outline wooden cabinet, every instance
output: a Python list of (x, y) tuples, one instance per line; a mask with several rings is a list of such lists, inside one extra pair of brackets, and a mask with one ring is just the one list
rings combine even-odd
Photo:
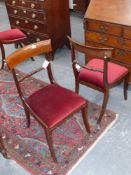
[(74, 11), (85, 13), (86, 10), (89, 4), (90, 0), (75, 0), (73, 1), (74, 7)]
[(28, 38), (25, 43), (26, 44), (27, 44), (31, 43), (50, 38), (52, 39), (52, 44), (54, 52), (57, 48), (63, 47), (61, 46), (65, 45), (70, 46), (66, 36), (71, 34), (70, 29), (70, 25), (69, 6), (69, 2), (66, 0), (5, 0), (6, 5), (11, 28), (17, 28), (21, 29), (24, 33), (26, 33)]
[[(130, 15), (131, 17), (131, 10), (130, 12), (129, 8), (131, 5), (131, 1), (127, 0), (124, 1), (120, 0), (102, 0), (100, 1), (96, 0), (92, 0), (86, 12), (84, 20), (85, 38), (85, 43), (93, 46), (104, 47), (111, 47), (115, 48), (114, 62), (116, 60), (117, 60), (124, 63), (129, 66), (129, 70), (131, 70), (131, 20)], [(131, 75), (130, 77), (130, 82), (131, 80)]]

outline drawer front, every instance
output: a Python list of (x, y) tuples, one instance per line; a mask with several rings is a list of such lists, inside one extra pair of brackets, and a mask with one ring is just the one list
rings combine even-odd
[(5, 0), (7, 4), (14, 6), (18, 6), (19, 4), (19, 0)]
[(131, 27), (129, 28), (124, 28), (124, 32), (123, 37), (129, 39), (131, 39)]
[[(131, 66), (131, 52), (129, 51), (127, 51), (123, 49), (116, 49), (115, 47), (115, 52), (114, 59), (120, 61), (121, 61)], [(87, 40), (86, 42), (86, 46), (87, 45), (95, 47), (98, 47), (101, 48), (99, 47), (103, 48), (106, 46), (98, 43), (92, 42)]]
[(8, 5), (7, 4), (7, 9), (9, 14), (14, 15), (20, 16), (24, 18), (24, 17), (27, 18), (40, 21), (45, 22), (46, 22), (46, 17), (45, 13), (42, 13), (29, 10), (23, 9), (22, 9)]
[(41, 33), (45, 33), (46, 35), (47, 31), (46, 28), (46, 24), (44, 24), (34, 21), (36, 22), (31, 21), (27, 19), (22, 19), (10, 16), (9, 15), (10, 22), (12, 26), (20, 27), (31, 30), (37, 32)]
[(44, 6), (43, 8), (43, 3), (39, 1), (38, 2), (23, 0), (6, 0), (7, 4), (15, 6), (20, 6), (21, 7), (33, 9), (38, 10), (43, 10)]
[(131, 52), (129, 51), (128, 51), (121, 49), (115, 49), (115, 57), (116, 59), (121, 61), (131, 66)]
[(117, 36), (121, 36), (122, 34), (122, 27), (121, 29), (120, 25), (117, 25), (108, 23), (95, 21), (85, 20), (85, 30), (90, 30), (99, 32), (103, 33), (112, 34)]
[(131, 50), (131, 41), (123, 38), (121, 37), (117, 37), (109, 35), (99, 33), (95, 32), (86, 31), (85, 36), (89, 41), (91, 41), (106, 45), (111, 47), (115, 47), (124, 49)]
[(44, 40), (49, 39), (49, 36), (47, 35), (42, 35), (38, 33), (33, 33), (35, 32), (28, 31), (21, 29), (27, 36), (27, 39), (26, 44), (28, 44), (38, 42)]
[(102, 44), (94, 42), (87, 40), (86, 39), (85, 44), (93, 47), (106, 48), (104, 47), (108, 48), (112, 48), (113, 47), (106, 46)]

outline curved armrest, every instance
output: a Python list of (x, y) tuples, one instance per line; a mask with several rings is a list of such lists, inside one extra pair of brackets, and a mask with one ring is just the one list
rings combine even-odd
[(86, 66), (79, 63), (78, 62), (77, 60), (74, 60), (73, 63), (75, 67), (79, 72), (80, 68), (82, 68), (93, 71), (104, 73), (104, 69), (102, 69), (94, 68), (90, 66)]
[(126, 63), (116, 60), (112, 58), (111, 57), (111, 61), (122, 66), (125, 66), (127, 68), (131, 68), (131, 64), (130, 63)]

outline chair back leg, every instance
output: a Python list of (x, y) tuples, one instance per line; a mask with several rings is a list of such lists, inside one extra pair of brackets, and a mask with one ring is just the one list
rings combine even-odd
[(127, 100), (127, 95), (129, 82), (129, 74), (127, 74), (126, 78), (124, 80), (124, 99)]
[(78, 93), (79, 93), (79, 82), (76, 78), (75, 80), (75, 92)]
[(101, 121), (105, 112), (107, 104), (109, 97), (109, 90), (106, 90), (104, 94), (104, 97), (102, 106), (99, 117), (97, 121), (97, 124), (100, 124)]
[(45, 133), (48, 145), (52, 158), (54, 161), (55, 162), (57, 163), (57, 160), (55, 152), (53, 146), (52, 135), (52, 131), (50, 131), (47, 129), (45, 129)]

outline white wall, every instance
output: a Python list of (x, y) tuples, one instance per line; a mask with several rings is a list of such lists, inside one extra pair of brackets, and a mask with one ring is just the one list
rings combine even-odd
[(73, 0), (69, 0), (69, 5), (70, 9), (73, 9)]

